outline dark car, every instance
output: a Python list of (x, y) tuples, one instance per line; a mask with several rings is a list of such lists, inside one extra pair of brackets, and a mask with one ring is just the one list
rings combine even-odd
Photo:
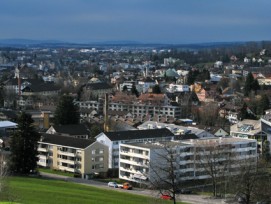
[(192, 192), (192, 190), (186, 189), (179, 189), (175, 191), (177, 192), (175, 193), (182, 194), (191, 194)]

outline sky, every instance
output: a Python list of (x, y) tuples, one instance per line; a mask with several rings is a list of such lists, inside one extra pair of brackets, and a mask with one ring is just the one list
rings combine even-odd
[(134, 41), (144, 43), (162, 43), (179, 44), (213, 42), (252, 41), (271, 40), (271, 0), (0, 0), (0, 39), (11, 39), (58, 40), (67, 42), (86, 43), (116, 41)]

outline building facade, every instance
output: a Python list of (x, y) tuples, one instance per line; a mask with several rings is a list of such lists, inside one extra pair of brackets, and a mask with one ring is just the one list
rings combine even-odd
[(103, 175), (107, 172), (108, 168), (108, 147), (98, 142), (92, 143), (90, 140), (80, 139), (70, 137), (62, 136), (47, 134), (43, 134), (40, 141), (38, 143), (38, 166), (64, 171), (76, 174), (81, 175), (82, 178), (88, 178), (95, 174), (99, 174)]
[[(213, 165), (220, 172), (232, 175), (237, 174), (239, 170), (237, 166), (241, 163), (246, 163), (247, 161), (251, 161), (252, 165), (256, 165), (257, 159), (257, 140), (236, 138), (211, 138), (205, 139), (185, 140), (177, 142), (172, 142), (162, 143), (164, 142), (154, 143), (120, 144), (119, 177), (121, 179), (146, 184), (154, 182), (150, 180), (157, 180), (157, 176), (166, 178), (165, 172), (159, 171), (161, 167), (166, 167), (170, 165), (166, 159), (172, 154), (173, 159), (174, 171), (176, 182), (203, 179), (208, 179), (212, 176), (208, 173), (205, 165), (210, 158), (214, 161)], [(222, 164), (227, 162), (227, 165), (219, 166)]]

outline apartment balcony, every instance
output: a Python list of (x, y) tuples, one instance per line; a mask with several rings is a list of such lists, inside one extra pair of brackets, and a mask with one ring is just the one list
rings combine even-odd
[(59, 166), (58, 169), (60, 170), (69, 172), (74, 173), (76, 170), (73, 168), (66, 167), (62, 166)]
[(133, 157), (145, 159), (148, 159), (150, 157), (148, 155), (137, 153), (129, 151), (125, 151), (121, 150), (120, 154), (123, 155)]
[(194, 152), (183, 152), (178, 155), (181, 157), (182, 157), (194, 155)]
[(38, 166), (47, 167), (48, 167), (48, 166), (46, 162), (42, 162), (38, 161), (37, 164)]
[(132, 160), (122, 159), (120, 157), (120, 163), (128, 164), (133, 165), (145, 167), (148, 167), (148, 163), (146, 162), (140, 162)]
[(143, 175), (148, 173), (147, 172), (146, 170), (136, 170), (135, 168), (129, 167), (131, 168), (120, 167), (120, 171), (127, 172), (135, 174)]
[(58, 150), (57, 152), (58, 154), (68, 156), (74, 157), (77, 155), (75, 153), (64, 151)]
[(190, 172), (194, 171), (194, 168), (185, 168), (183, 169), (179, 169), (178, 171), (183, 173), (184, 172)]
[(40, 152), (48, 152), (48, 150), (49, 149), (45, 148), (38, 147), (37, 151)]
[(189, 164), (194, 163), (194, 160), (190, 159), (192, 160), (182, 160), (177, 163), (181, 165), (185, 164)]
[(46, 155), (39, 154), (38, 157), (41, 159), (47, 159), (49, 157)]
[(61, 162), (73, 165), (75, 164), (75, 161), (73, 160), (69, 160), (58, 158), (58, 161)]

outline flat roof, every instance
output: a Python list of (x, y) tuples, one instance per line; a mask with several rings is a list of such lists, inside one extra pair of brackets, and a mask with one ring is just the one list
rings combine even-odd
[(0, 121), (0, 128), (17, 128), (17, 125), (19, 124), (9, 121)]

